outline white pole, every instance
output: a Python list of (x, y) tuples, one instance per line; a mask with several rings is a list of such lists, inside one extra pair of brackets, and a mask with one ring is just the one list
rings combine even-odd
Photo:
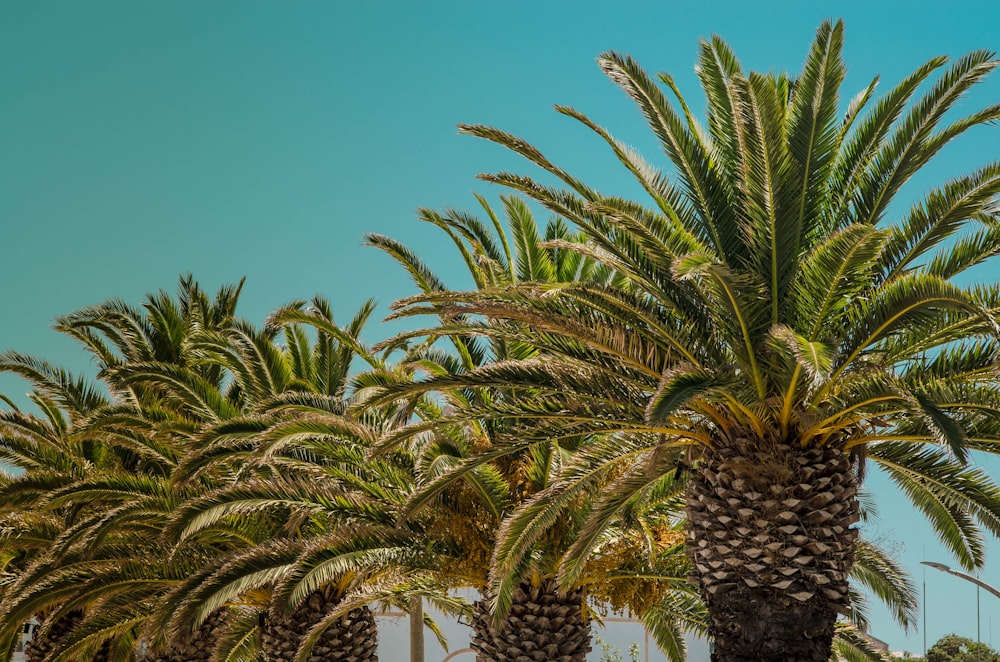
[(410, 662), (424, 662), (425, 657), (424, 642), (423, 603), (420, 595), (410, 599), (409, 611), (410, 633)]

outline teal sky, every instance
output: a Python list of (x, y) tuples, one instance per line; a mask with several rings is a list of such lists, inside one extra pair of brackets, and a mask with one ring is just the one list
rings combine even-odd
[[(657, 153), (635, 109), (600, 73), (593, 60), (603, 50), (629, 51), (651, 71), (670, 71), (696, 107), (701, 105), (693, 71), (698, 38), (722, 34), (750, 68), (798, 71), (817, 24), (830, 15), (847, 20), (848, 94), (860, 89), (878, 72), (888, 87), (931, 56), (1000, 48), (1000, 4), (993, 1), (937, 2), (607, 2), (562, 0), (343, 2), (176, 1), (172, 2), (5, 0), (0, 12), (0, 347), (36, 354), (78, 370), (91, 369), (81, 352), (48, 328), (54, 316), (115, 296), (134, 301), (158, 288), (173, 290), (179, 273), (191, 272), (209, 288), (247, 276), (242, 312), (256, 322), (284, 301), (325, 293), (343, 320), (372, 295), (383, 305), (412, 292), (401, 272), (382, 253), (362, 246), (364, 232), (388, 233), (417, 249), (455, 287), (463, 286), (462, 265), (440, 236), (414, 219), (417, 207), (472, 207), (474, 190), (495, 197), (499, 192), (473, 179), (478, 172), (530, 168), (492, 146), (456, 133), (458, 122), (492, 124), (526, 137), (563, 166), (607, 192), (635, 192), (594, 136), (550, 109), (556, 103), (576, 106), (656, 161)], [(950, 562), (920, 519), (876, 476), (868, 484), (881, 498), (880, 534), (897, 545), (919, 583), (921, 558)], [(948, 631), (975, 638), (975, 588), (938, 573), (929, 577), (929, 643)], [(912, 191), (983, 164), (1000, 149), (1000, 126), (972, 134), (941, 155)], [(873, 632), (897, 649), (922, 650), (923, 633), (903, 634), (879, 608), (873, 612)], [(962, 105), (965, 110), (1000, 101), (1000, 75), (981, 87)], [(1000, 601), (984, 594), (982, 633), (987, 640), (993, 613), (1000, 647)], [(1000, 584), (1000, 546), (993, 542), (985, 580)], [(0, 391), (20, 395), (25, 385), (2, 376)], [(391, 327), (372, 327), (372, 339), (387, 336)]]

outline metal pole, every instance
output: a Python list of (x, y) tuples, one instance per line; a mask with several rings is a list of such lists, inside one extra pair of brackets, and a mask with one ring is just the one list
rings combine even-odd
[(926, 566), (923, 569), (923, 624), (922, 628), (923, 632), (923, 655), (926, 659), (927, 651), (927, 596), (926, 573)]
[(410, 637), (410, 662), (424, 662), (424, 634), (423, 611), (423, 602), (420, 596), (410, 598), (409, 613)]
[(981, 637), (980, 628), (981, 624), (980, 609), (980, 588), (977, 584), (977, 660), (981, 660)]
[[(953, 570), (945, 564), (925, 561), (921, 561), (921, 564), (961, 578), (971, 582), (977, 586), (977, 644), (981, 644), (981, 626), (980, 603), (980, 588), (985, 589), (996, 597), (1000, 597), (1000, 590), (976, 577), (963, 572)], [(981, 659), (981, 653), (977, 653), (977, 659)]]
[(943, 572), (962, 578), (986, 590), (996, 597), (1000, 598), (1000, 590), (976, 577), (963, 572), (953, 570), (945, 564), (922, 561), (921, 564), (932, 567)]

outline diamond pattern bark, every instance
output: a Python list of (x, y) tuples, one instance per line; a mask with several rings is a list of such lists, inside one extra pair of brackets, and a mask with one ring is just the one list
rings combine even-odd
[(691, 579), (698, 585), (711, 615), (716, 647), (713, 662), (826, 662), (837, 614), (849, 609), (848, 574), (854, 560), (858, 515), (856, 479), (849, 460), (840, 449), (800, 449), (790, 445), (767, 443), (747, 439), (706, 453), (688, 487), (688, 555), (693, 567)]
[[(377, 662), (377, 633), (374, 615), (367, 606), (350, 612), (328, 628), (313, 650), (308, 662)], [(262, 629), (261, 643), (268, 662), (293, 662), (301, 642), (312, 627), (335, 609), (337, 600), (321, 589), (313, 593), (289, 618), (282, 621), (269, 620)]]
[(472, 623), (473, 633), (472, 647), (477, 653), (477, 662), (583, 662), (591, 648), (591, 626), (583, 616), (584, 595), (580, 589), (560, 594), (554, 580), (545, 580), (538, 587), (524, 582), (515, 590), (511, 610), (499, 629), (495, 628), (487, 604), (479, 601), (475, 606), (476, 612)]
[(61, 642), (72, 633), (75, 628), (79, 626), (83, 619), (83, 613), (75, 611), (64, 616), (54, 623), (49, 624), (43, 622), (42, 626), (25, 648), (25, 662), (45, 662), (52, 654), (56, 652)]
[(225, 624), (225, 615), (223, 611), (217, 611), (210, 615), (200, 627), (189, 637), (182, 640), (173, 642), (163, 651), (148, 658), (152, 662), (211, 662), (214, 649), (218, 642)]

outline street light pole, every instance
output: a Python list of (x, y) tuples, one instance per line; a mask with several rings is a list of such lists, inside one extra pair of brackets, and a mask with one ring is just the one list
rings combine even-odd
[[(953, 570), (948, 566), (944, 564), (926, 561), (922, 561), (921, 564), (961, 578), (971, 582), (977, 586), (977, 644), (981, 644), (981, 634), (980, 625), (981, 621), (980, 614), (980, 588), (984, 589), (1000, 599), (1000, 590), (983, 581), (976, 577), (960, 571)], [(977, 652), (977, 658), (980, 653)]]
[(922, 626), (923, 634), (923, 655), (926, 659), (927, 651), (927, 595), (926, 572), (926, 568), (924, 568), (923, 573), (923, 628)]

